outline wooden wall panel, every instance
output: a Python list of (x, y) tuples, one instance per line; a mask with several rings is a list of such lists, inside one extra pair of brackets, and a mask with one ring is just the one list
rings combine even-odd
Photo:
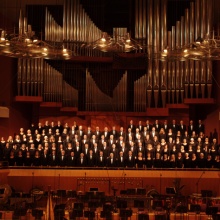
[[(34, 186), (39, 188), (42, 190), (47, 191), (49, 184), (52, 190), (63, 189), (68, 190), (89, 191), (90, 187), (95, 187), (99, 188), (99, 191), (103, 191), (107, 194), (113, 195), (112, 187), (118, 189), (116, 193), (118, 196), (121, 190), (129, 188), (146, 188), (146, 190), (154, 189), (162, 194), (166, 194), (166, 187), (172, 187), (175, 180), (179, 178), (181, 179), (180, 185), (185, 185), (182, 191), (183, 195), (187, 196), (198, 191), (199, 193), (203, 190), (212, 190), (214, 196), (220, 196), (220, 171), (212, 171), (192, 170), (188, 171), (174, 170), (170, 171), (154, 170), (111, 170), (105, 169), (101, 170), (71, 169), (11, 169), (8, 176), (8, 184), (16, 190), (27, 192)], [(110, 191), (109, 188), (109, 182), (110, 184)], [(196, 187), (198, 182), (198, 188)]]

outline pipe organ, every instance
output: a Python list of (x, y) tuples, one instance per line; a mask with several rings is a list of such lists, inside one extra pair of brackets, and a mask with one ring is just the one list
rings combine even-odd
[(101, 91), (92, 77), (88, 69), (86, 71), (86, 111), (126, 111), (127, 99), (127, 72), (125, 72), (115, 88), (114, 87), (113, 94), (113, 98), (108, 95), (107, 95)]
[[(100, 88), (91, 73), (92, 70), (86, 62), (81, 65), (87, 70), (82, 73), (85, 79), (83, 83), (85, 105), (83, 110), (90, 111), (127, 111), (128, 107), (129, 91), (128, 84), (133, 83), (133, 104), (132, 109), (136, 112), (145, 112), (147, 108), (166, 108), (167, 104), (179, 104), (184, 103), (184, 99), (203, 98), (211, 98), (212, 84), (212, 61), (206, 60), (198, 60), (176, 59), (164, 61), (160, 60), (160, 52), (168, 48), (174, 51), (185, 46), (190, 46), (199, 37), (204, 37), (211, 32), (213, 24), (212, 14), (213, 4), (213, 0), (197, 0), (190, 2), (189, 8), (185, 8), (184, 12), (175, 23), (169, 31), (168, 28), (168, 18), (167, 9), (169, 0), (136, 0), (134, 12), (134, 36), (136, 41), (144, 47), (133, 52), (136, 53), (147, 53), (147, 66), (144, 73), (132, 82), (129, 82), (128, 72), (125, 64), (123, 76), (117, 81), (116, 85), (111, 91), (112, 97)], [(75, 56), (96, 57), (111, 56), (112, 54), (105, 53), (93, 48), (82, 47), (82, 45), (89, 44), (101, 38), (103, 32), (96, 25), (84, 8), (80, 0), (64, 0), (63, 11), (63, 26), (58, 25), (48, 9), (46, 9), (45, 22), (45, 40), (49, 42), (62, 42), (66, 48), (72, 50)], [(57, 70), (42, 59), (18, 59), (17, 86), (17, 96), (43, 96), (43, 100), (47, 102), (63, 102), (63, 104), (77, 107), (80, 101), (78, 97), (83, 95), (74, 86), (63, 78), (63, 72)]]
[(17, 95), (26, 96), (42, 96), (43, 92), (44, 71), (43, 64), (43, 59), (20, 59), (22, 58), (18, 59), (18, 63), (17, 82)]
[[(152, 1), (153, 0), (141, 0), (136, 1), (135, 32), (136, 39), (143, 41), (144, 39), (147, 46), (149, 59), (146, 73), (147, 87), (147, 96), (149, 101), (153, 95), (154, 103), (148, 102), (147, 107), (158, 107), (159, 93), (161, 96), (162, 107), (166, 107), (166, 104), (179, 103), (183, 103), (185, 98), (195, 98), (193, 97), (211, 98), (211, 82), (210, 75), (212, 75), (212, 61), (207, 61), (187, 60), (183, 62), (182, 60), (174, 60), (162, 62), (158, 59), (152, 59), (163, 50), (167, 48), (174, 50), (180, 48), (185, 45), (188, 46), (194, 42), (199, 37), (204, 37), (210, 33), (212, 25), (212, 14), (213, 1), (201, 0), (203, 1), (197, 0), (194, 2), (190, 2), (190, 8), (185, 8), (185, 15), (180, 17), (180, 21), (176, 21), (176, 25), (172, 26), (172, 30), (167, 31), (167, 16), (166, 12), (167, 5), (167, 1), (161, 0)], [(138, 94), (138, 87), (135, 85), (134, 94)], [(143, 4), (147, 6), (147, 13), (145, 13), (146, 9), (143, 8)], [(147, 30), (147, 34), (143, 34), (141, 30)], [(135, 105), (134, 109), (138, 109), (136, 101), (134, 104)], [(209, 90), (206, 95), (205, 90)], [(140, 109), (142, 104), (140, 103)]]
[(63, 79), (63, 75), (53, 67), (46, 62), (42, 59), (23, 59), (19, 58), (18, 61), (17, 85), (17, 94), (20, 96), (42, 96), (44, 102), (59, 102), (63, 103), (63, 106), (68, 107), (78, 107), (78, 90), (71, 86)]

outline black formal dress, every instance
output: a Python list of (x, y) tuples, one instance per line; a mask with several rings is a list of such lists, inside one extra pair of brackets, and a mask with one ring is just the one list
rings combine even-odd
[(141, 159), (139, 159), (137, 158), (135, 162), (136, 164), (136, 168), (141, 169), (143, 169), (145, 165), (145, 160)]

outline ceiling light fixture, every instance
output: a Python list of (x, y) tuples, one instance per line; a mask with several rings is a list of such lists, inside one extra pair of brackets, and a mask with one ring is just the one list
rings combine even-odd
[(135, 40), (131, 38), (129, 33), (127, 32), (127, 28), (113, 28), (113, 36), (110, 36), (108, 33), (104, 32), (102, 36), (102, 37), (95, 41), (83, 46), (90, 47), (94, 48), (92, 49), (97, 49), (103, 52), (111, 52), (115, 53), (126, 52), (130, 52), (136, 50), (141, 50), (142, 48), (140, 44)]
[(63, 43), (59, 44), (52, 42), (46, 42), (37, 38), (34, 31), (32, 31), (31, 25), (27, 25), (27, 18), (22, 16), (22, 12), (20, 11), (19, 21), (19, 25), (18, 32), (15, 28), (12, 33), (6, 30), (0, 29), (1, 33), (0, 42), (0, 54), (6, 56), (17, 58), (34, 58), (57, 59), (70, 59), (72, 52), (63, 47)]

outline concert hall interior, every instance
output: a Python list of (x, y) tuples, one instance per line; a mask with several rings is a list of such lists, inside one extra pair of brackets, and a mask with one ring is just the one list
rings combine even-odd
[(219, 0), (49, 0), (0, 0), (0, 184), (0, 219), (43, 219), (47, 220), (62, 219), (153, 219), (220, 219), (220, 104), (220, 7)]

